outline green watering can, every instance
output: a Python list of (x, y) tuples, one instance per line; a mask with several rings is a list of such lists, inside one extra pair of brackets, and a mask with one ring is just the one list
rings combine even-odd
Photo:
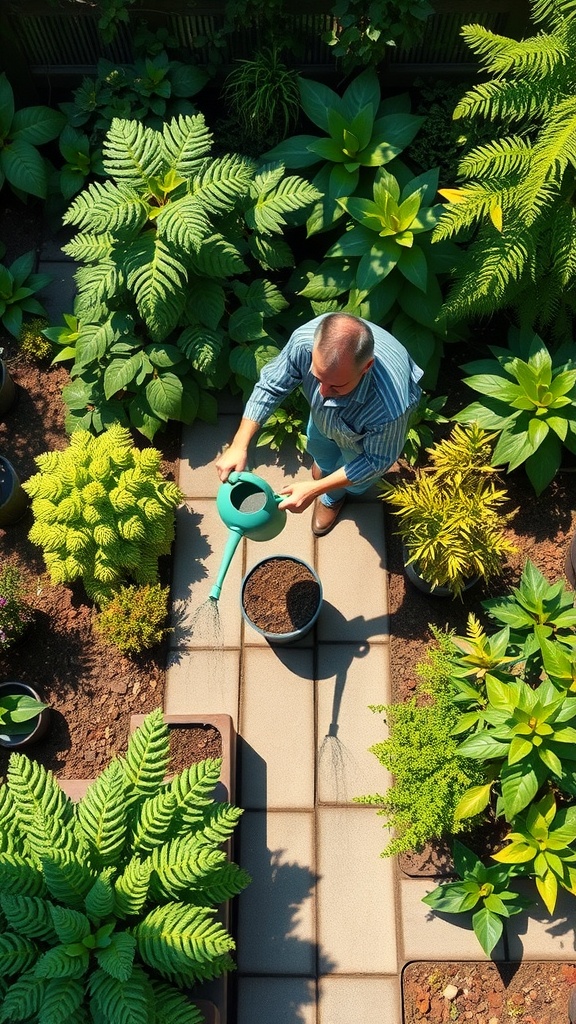
[(219, 599), (223, 582), (234, 554), (242, 537), (259, 541), (269, 540), (277, 536), (285, 526), (287, 511), (278, 509), (278, 504), (284, 500), (283, 496), (275, 494), (267, 482), (254, 473), (244, 471), (230, 473), (227, 481), (221, 484), (217, 495), (216, 506), (222, 520), (230, 532), (215, 585), (211, 589), (209, 597), (215, 600)]

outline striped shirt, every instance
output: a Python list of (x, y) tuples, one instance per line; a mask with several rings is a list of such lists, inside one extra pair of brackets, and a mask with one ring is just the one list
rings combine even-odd
[(384, 473), (396, 460), (403, 449), (410, 413), (420, 398), (421, 390), (417, 383), (423, 372), (413, 361), (404, 347), (387, 331), (367, 321), (374, 335), (374, 363), (351, 393), (342, 396), (322, 398), (318, 381), (311, 371), (313, 341), (315, 329), (323, 318), (324, 314), (297, 328), (278, 356), (265, 366), (244, 410), (244, 417), (263, 425), (286, 396), (301, 384), (310, 407), (312, 420), (322, 434), (336, 443), (341, 450), (356, 453), (346, 465), (346, 476), (351, 483), (357, 484)]

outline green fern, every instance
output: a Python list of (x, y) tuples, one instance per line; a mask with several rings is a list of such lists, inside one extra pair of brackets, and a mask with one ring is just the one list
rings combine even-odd
[[(201, 1016), (181, 991), (197, 981), (214, 978), (234, 966), (230, 956), (235, 944), (216, 916), (216, 905), (242, 890), (249, 881), (247, 874), (229, 861), (219, 843), (228, 838), (242, 811), (230, 805), (215, 803), (212, 794), (219, 777), (220, 761), (210, 760), (191, 767), (167, 782), (163, 781), (169, 754), (168, 731), (160, 709), (150, 714), (130, 739), (126, 756), (113, 761), (76, 806), (61, 792), (52, 774), (20, 754), (11, 756), (6, 786), (0, 789), (0, 833), (9, 829), (21, 854), (0, 850), (0, 1022), (26, 1021), (41, 1024), (63, 1024), (71, 1020), (96, 1024), (201, 1024)], [(58, 846), (38, 856), (36, 837), (30, 843), (30, 823), (39, 834), (61, 832)]]
[[(449, 201), (433, 235), (434, 241), (457, 235), (468, 237), (472, 228), (475, 233), (462, 256), (444, 311), (453, 321), (491, 313), (506, 306), (515, 309), (522, 325), (551, 329), (555, 337), (562, 338), (569, 329), (576, 301), (576, 224), (574, 167), (576, 163), (576, 100), (572, 94), (576, 72), (576, 13), (570, 0), (532, 0), (532, 17), (545, 29), (532, 38), (519, 41), (498, 35), (478, 25), (467, 25), (461, 33), (479, 59), (489, 79), (467, 92), (454, 110), (454, 117), (465, 120), (486, 119), (498, 130), (501, 124), (513, 129), (513, 134), (497, 137), (492, 142), (472, 149), (462, 160), (458, 171), (463, 182), (447, 194)], [(550, 231), (560, 221), (560, 247), (550, 245)]]

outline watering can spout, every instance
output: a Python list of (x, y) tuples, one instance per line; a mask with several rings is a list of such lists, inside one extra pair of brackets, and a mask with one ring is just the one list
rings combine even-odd
[(229, 531), (228, 539), (225, 547), (217, 579), (210, 591), (209, 598), (215, 600), (219, 599), (223, 582), (237, 548), (243, 536), (243, 532), (239, 528), (231, 527)]

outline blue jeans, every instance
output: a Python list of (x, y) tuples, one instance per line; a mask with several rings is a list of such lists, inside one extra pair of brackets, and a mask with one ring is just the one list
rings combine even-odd
[[(323, 473), (327, 475), (344, 466), (357, 457), (358, 453), (350, 449), (342, 449), (334, 442), (320, 432), (310, 416), (306, 430), (307, 442), (307, 450)], [(380, 479), (381, 473), (361, 483), (344, 488), (335, 489), (326, 494), (321, 495), (321, 502), (330, 508), (348, 494), (363, 494), (376, 481)]]

